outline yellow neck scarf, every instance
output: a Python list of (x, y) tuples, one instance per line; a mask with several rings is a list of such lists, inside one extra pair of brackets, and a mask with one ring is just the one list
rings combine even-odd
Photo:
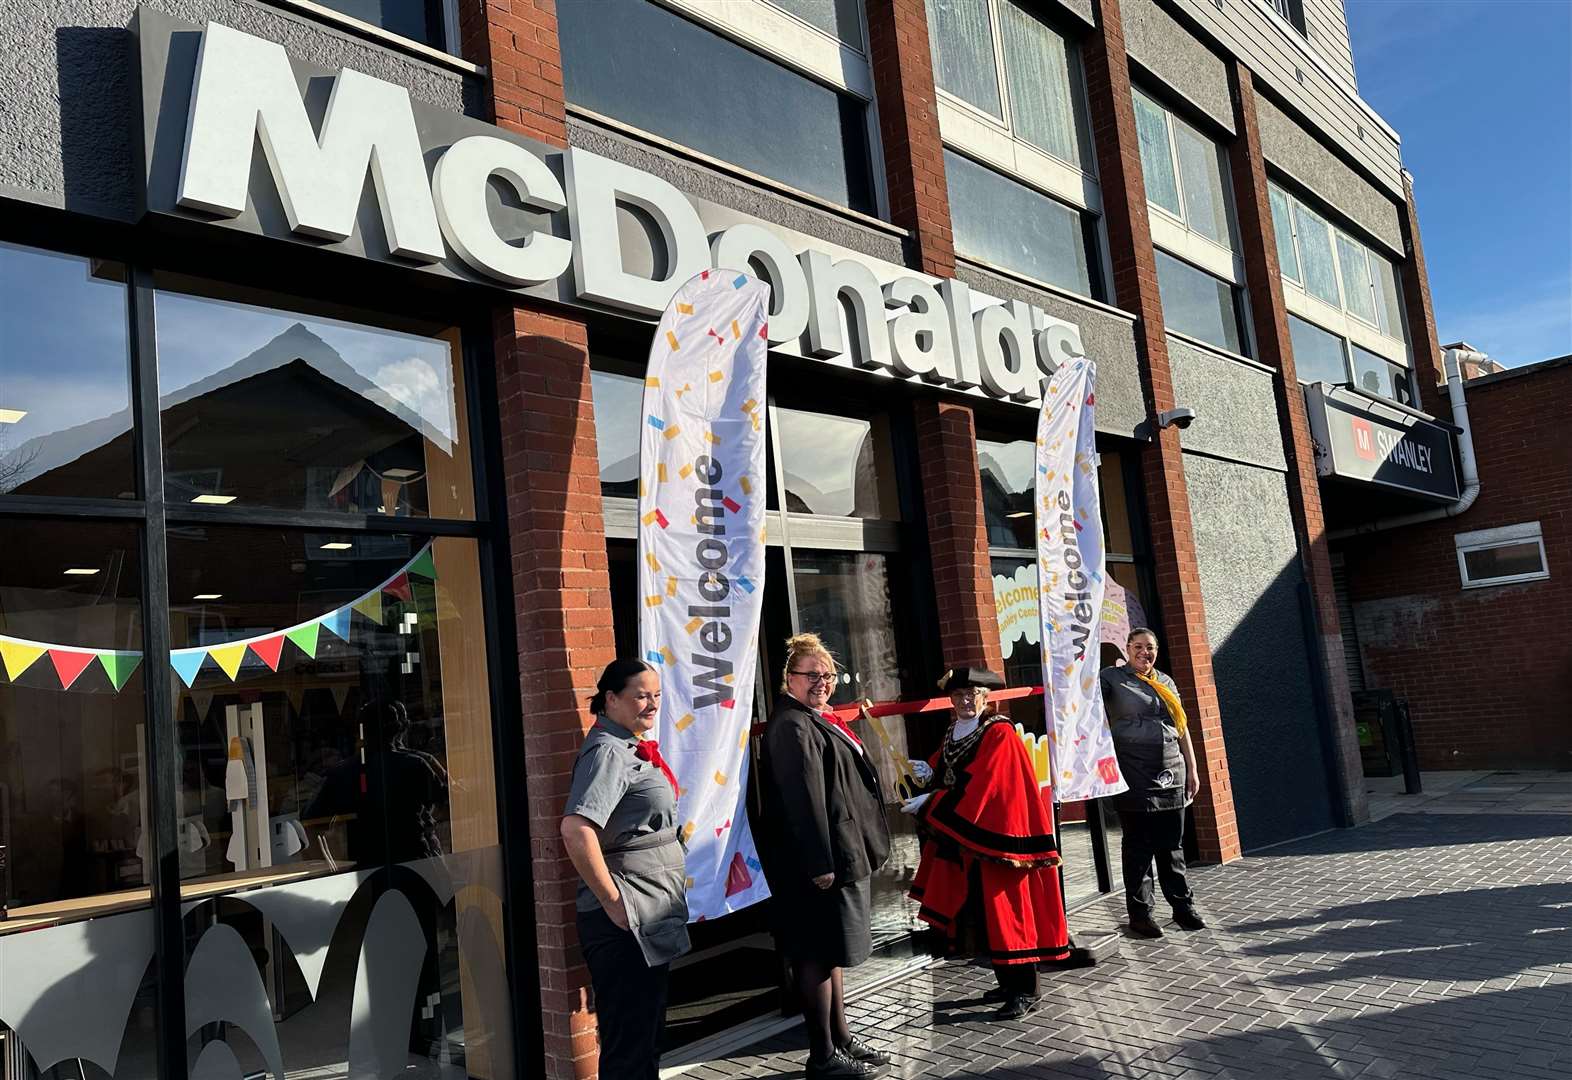
[(1187, 717), (1180, 698), (1154, 677), (1141, 674), (1128, 666), (1130, 673), (1151, 687), (1157, 694), (1167, 709), (1179, 735), (1183, 737), (1187, 728)]

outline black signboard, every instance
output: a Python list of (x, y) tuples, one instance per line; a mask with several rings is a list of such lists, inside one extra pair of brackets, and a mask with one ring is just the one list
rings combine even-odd
[(1315, 445), (1318, 475), (1353, 481), (1372, 483), (1441, 501), (1454, 501), (1460, 496), (1452, 428), (1342, 387), (1321, 383), (1305, 387), (1308, 417)]

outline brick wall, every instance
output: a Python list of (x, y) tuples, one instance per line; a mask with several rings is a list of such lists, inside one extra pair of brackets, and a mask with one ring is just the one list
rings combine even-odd
[(502, 127), (557, 146), (567, 145), (563, 80), (555, 0), (459, 0), (460, 43), (465, 58), (488, 69), (489, 118)]
[[(1468, 384), (1467, 395), (1482, 485), (1477, 503), (1461, 516), (1343, 542), (1368, 686), (1390, 689), (1409, 701), (1422, 768), (1572, 768), (1572, 487), (1572, 440), (1567, 439), (1566, 420), (1572, 413), (1572, 364), (1561, 360), (1526, 373), (1491, 376)], [(1544, 581), (1463, 590), (1455, 550), (1456, 533), (1540, 521), (1551, 577)]]
[(1429, 282), (1425, 263), (1411, 176), (1405, 171), (1403, 177), (1406, 199), (1399, 219), (1406, 254), (1400, 269), (1404, 303), (1412, 348), (1414, 376), (1420, 409), (1433, 417), (1445, 400), (1444, 391), (1437, 386), (1445, 380), (1442, 355), (1437, 336)]

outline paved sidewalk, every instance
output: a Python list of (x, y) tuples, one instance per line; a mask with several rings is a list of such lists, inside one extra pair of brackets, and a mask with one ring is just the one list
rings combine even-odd
[[(1568, 1080), (1572, 1075), (1572, 775), (1541, 774), (1520, 783), (1533, 792), (1479, 790), (1515, 786), (1504, 774), (1471, 778), (1474, 789), (1355, 830), (1337, 831), (1275, 848), (1227, 866), (1195, 869), (1194, 884), (1213, 926), (1187, 934), (1171, 926), (1161, 941), (1123, 939), (1120, 957), (1093, 968), (1045, 977), (1041, 1011), (1021, 1021), (997, 1023), (975, 999), (993, 983), (988, 970), (951, 962), (853, 1003), (853, 1025), (897, 1059), (892, 1077), (984, 1077), (993, 1080), (1136, 1078), (1187, 1079), (1369, 1077), (1421, 1080)], [(805, 1044), (799, 1026), (742, 1053), (686, 1071), (694, 1079), (800, 1077)], [(1076, 933), (1119, 925), (1123, 903), (1109, 897), (1071, 917)], [(1534, 809), (1491, 805), (1505, 796), (1533, 794)]]

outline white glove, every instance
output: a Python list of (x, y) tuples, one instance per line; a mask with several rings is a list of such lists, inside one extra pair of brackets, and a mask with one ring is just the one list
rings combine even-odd
[(924, 793), (906, 801), (901, 806), (901, 812), (910, 815), (915, 814), (931, 796), (931, 793)]
[(927, 785), (933, 777), (933, 769), (926, 761), (913, 759), (909, 759), (908, 763), (911, 773), (919, 785)]

